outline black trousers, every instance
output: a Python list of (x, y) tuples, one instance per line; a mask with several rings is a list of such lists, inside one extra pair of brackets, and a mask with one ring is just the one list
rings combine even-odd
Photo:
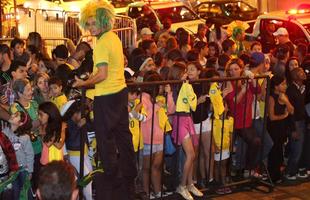
[(104, 173), (96, 176), (94, 182), (96, 190), (96, 199), (101, 200), (129, 200), (134, 199), (134, 179), (137, 174), (135, 159), (132, 141), (132, 136), (129, 130), (128, 113), (127, 104), (128, 106), (128, 94), (127, 89), (123, 89), (123, 90), (115, 94), (94, 97), (94, 117), (95, 131), (97, 143), (97, 150), (103, 166)]

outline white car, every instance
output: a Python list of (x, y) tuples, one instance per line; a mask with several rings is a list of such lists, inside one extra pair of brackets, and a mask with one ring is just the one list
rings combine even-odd
[(285, 11), (269, 12), (271, 13), (261, 15), (258, 17), (253, 28), (253, 33), (250, 35), (256, 38), (259, 37), (260, 33), (264, 30), (266, 29), (266, 24), (270, 22), (274, 23), (276, 27), (276, 31), (279, 27), (283, 27), (287, 29), (291, 41), (296, 44), (300, 42), (310, 43), (310, 10), (300, 10), (292, 9), (294, 10)]
[(143, 2), (136, 2), (128, 5), (127, 15), (132, 18), (136, 19), (144, 15), (142, 9), (144, 6), (150, 7), (149, 8), (156, 18), (156, 22), (161, 28), (164, 18), (169, 17), (172, 22), (171, 27), (171, 31), (175, 32), (179, 28), (183, 28), (191, 33), (196, 33), (199, 24), (203, 23), (203, 25), (206, 21), (202, 19), (186, 5), (182, 2), (178, 2), (170, 1), (165, 2), (159, 1), (161, 2), (149, 2), (151, 3)]

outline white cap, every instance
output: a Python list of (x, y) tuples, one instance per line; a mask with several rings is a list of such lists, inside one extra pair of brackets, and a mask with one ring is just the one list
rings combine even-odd
[(147, 58), (146, 58), (139, 68), (139, 71), (141, 71), (147, 63), (147, 62), (152, 61), (154, 60), (150, 57), (149, 57)]
[(140, 34), (143, 35), (152, 35), (153, 33), (149, 28), (145, 27), (146, 28), (142, 28)]
[(273, 33), (274, 36), (285, 35), (289, 35), (287, 29), (282, 27), (281, 27), (279, 28), (278, 28), (276, 32)]
[(75, 101), (76, 100), (71, 100), (69, 101), (62, 106), (60, 110), (60, 113), (62, 117), (63, 117), (68, 110)]

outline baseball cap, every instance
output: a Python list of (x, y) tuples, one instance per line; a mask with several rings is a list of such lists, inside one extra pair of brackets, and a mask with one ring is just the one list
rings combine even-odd
[(142, 34), (140, 35), (151, 35), (154, 33), (148, 28), (146, 27), (142, 29), (140, 33)]
[(253, 59), (254, 64), (258, 65), (259, 64), (264, 63), (265, 59), (265, 55), (263, 53), (259, 52), (253, 52), (251, 55), (252, 61)]
[(278, 28), (276, 32), (273, 33), (274, 36), (284, 35), (288, 35), (288, 32), (286, 28), (281, 27), (279, 28)]

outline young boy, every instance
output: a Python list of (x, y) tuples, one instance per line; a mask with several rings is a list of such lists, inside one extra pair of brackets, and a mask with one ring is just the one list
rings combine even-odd
[(66, 96), (62, 93), (63, 85), (62, 87), (62, 82), (59, 78), (55, 77), (52, 77), (49, 81), (49, 85), (51, 98), (51, 102), (52, 102), (56, 105), (59, 110), (61, 110), (61, 109), (64, 105), (68, 101)]
[(10, 46), (13, 52), (13, 60), (16, 61), (20, 61), (26, 63), (27, 63), (29, 59), (29, 55), (25, 52), (24, 46), (25, 44), (23, 40), (19, 38), (14, 38), (11, 42)]
[(139, 93), (137, 89), (135, 88), (129, 88), (128, 97), (128, 101), (129, 121), (129, 128), (132, 134), (132, 138), (134, 147), (134, 151), (136, 152), (139, 150), (143, 149), (143, 139), (141, 131), (139, 127), (139, 123), (145, 121), (146, 119), (146, 113), (143, 107), (142, 103), (140, 103), (140, 101), (138, 93)]
[(256, 41), (254, 42), (253, 42), (250, 48), (250, 50), (251, 54), (255, 52), (260, 52), (261, 54), (262, 50), (262, 44), (260, 42)]
[[(82, 133), (82, 129), (87, 123), (85, 118), (82, 118), (81, 111), (81, 102), (78, 100), (69, 100), (63, 107), (61, 111), (63, 118), (67, 123), (67, 130), (65, 142), (67, 151), (68, 151), (69, 159), (70, 163), (79, 171), (80, 165), (80, 156), (81, 142), (80, 137)], [(92, 171), (92, 166), (87, 152), (88, 148), (85, 144), (84, 163), (84, 176)], [(84, 193), (86, 200), (92, 200), (92, 187), (90, 182), (84, 189)]]
[(27, 69), (26, 64), (20, 61), (13, 61), (10, 66), (9, 72), (11, 75), (11, 80), (5, 84), (1, 86), (1, 89), (0, 94), (1, 94), (0, 98), (0, 102), (3, 106), (4, 108), (8, 109), (8, 106), (12, 105), (14, 103), (15, 99), (15, 95), (13, 91), (13, 82), (18, 79), (23, 79), (27, 78)]

